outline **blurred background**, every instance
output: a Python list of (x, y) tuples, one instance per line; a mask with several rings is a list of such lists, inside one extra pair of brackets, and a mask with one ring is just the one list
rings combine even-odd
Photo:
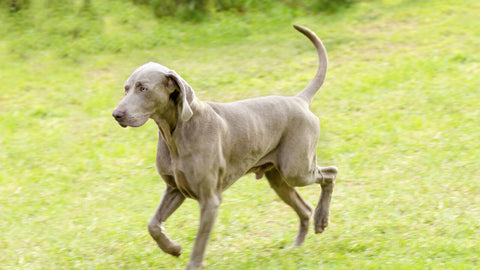
[[(133, 70), (145, 62), (154, 61), (176, 70), (194, 89), (199, 99), (224, 102), (265, 95), (294, 95), (306, 86), (315, 73), (318, 64), (314, 48), (307, 39), (292, 28), (292, 24), (304, 25), (315, 31), (325, 44), (329, 57), (329, 69), (326, 82), (311, 104), (311, 110), (319, 117), (322, 127), (318, 150), (318, 162), (320, 166), (335, 165), (340, 171), (332, 200), (331, 223), (322, 235), (309, 234), (304, 246), (289, 250), (299, 224), (295, 213), (277, 198), (266, 182), (247, 174), (226, 192), (208, 249), (208, 269), (475, 269), (479, 267), (480, 231), (480, 111), (480, 2), (443, 0), (287, 0), (283, 1), (183, 0), (0, 0), (0, 228), (0, 269), (181, 269), (188, 261), (198, 225), (198, 204), (188, 199), (165, 224), (167, 233), (183, 246), (183, 255), (178, 259), (162, 253), (147, 233), (147, 223), (155, 209), (165, 185), (155, 171), (155, 155), (158, 132), (152, 120), (140, 128), (121, 129), (110, 115), (123, 96), (123, 84)], [(318, 201), (320, 186), (300, 188), (300, 193), (314, 207)]]

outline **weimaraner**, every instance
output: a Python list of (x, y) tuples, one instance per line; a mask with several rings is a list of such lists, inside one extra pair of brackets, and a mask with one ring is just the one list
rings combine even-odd
[(299, 246), (304, 242), (313, 208), (301, 198), (294, 187), (318, 183), (321, 187), (321, 193), (314, 217), (315, 233), (322, 233), (328, 225), (330, 204), (337, 171), (337, 167), (318, 167), (316, 161), (316, 148), (320, 130), (319, 120), (308, 108), (315, 94), (324, 82), (327, 68), (327, 58), (325, 48), (315, 33), (306, 28), (294, 25), (296, 29), (310, 39), (317, 50), (319, 65), (316, 75), (303, 91), (292, 97), (271, 96), (250, 99), (228, 103), (203, 102), (196, 97), (191, 86), (173, 70), (159, 64), (150, 62), (141, 66), (134, 71), (125, 83), (125, 96), (114, 111), (113, 116), (122, 127), (140, 127), (150, 118), (156, 122), (160, 130), (156, 160), (157, 170), (166, 183), (166, 187), (157, 210), (148, 225), (149, 232), (158, 245), (165, 252), (178, 257), (181, 253), (181, 246), (170, 239), (165, 233), (163, 224), (172, 213), (188, 198), (198, 200), (201, 212), (199, 228), (189, 263), (185, 269), (197, 269), (203, 266), (206, 249), (222, 198), (222, 192), (232, 185), (239, 178), (248, 173), (255, 173), (257, 180), (265, 175), (270, 185), (282, 200), (293, 208), (301, 221), (293, 246)]

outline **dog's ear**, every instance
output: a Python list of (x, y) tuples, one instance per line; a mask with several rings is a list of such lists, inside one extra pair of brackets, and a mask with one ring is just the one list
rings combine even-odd
[(168, 77), (175, 82), (179, 89), (181, 98), (181, 118), (183, 121), (187, 121), (193, 116), (193, 112), (190, 106), (190, 104), (193, 100), (195, 96), (194, 92), (191, 86), (173, 70), (169, 70)]

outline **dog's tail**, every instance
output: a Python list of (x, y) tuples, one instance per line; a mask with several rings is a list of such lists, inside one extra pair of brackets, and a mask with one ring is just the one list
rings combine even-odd
[(314, 77), (310, 82), (297, 96), (305, 100), (310, 104), (312, 100), (317, 91), (319, 90), (323, 83), (325, 79), (326, 75), (328, 62), (327, 57), (326, 50), (321, 41), (316, 34), (307, 28), (298, 25), (294, 25), (294, 28), (306, 36), (312, 42), (316, 49), (318, 57), (318, 68), (316, 73)]

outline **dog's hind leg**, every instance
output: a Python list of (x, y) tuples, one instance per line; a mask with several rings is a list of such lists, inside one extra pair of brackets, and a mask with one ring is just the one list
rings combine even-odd
[(320, 233), (324, 231), (328, 225), (329, 220), (330, 204), (331, 200), (336, 177), (338, 170), (335, 166), (328, 167), (317, 167), (318, 171), (317, 180), (320, 184), (322, 189), (321, 195), (317, 206), (315, 210), (314, 223), (315, 233)]
[(265, 175), (268, 180), (270, 185), (281, 199), (287, 204), (293, 208), (299, 217), (300, 221), (298, 232), (294, 242), (292, 246), (299, 246), (303, 244), (306, 235), (308, 231), (309, 223), (310, 218), (312, 214), (312, 207), (303, 200), (295, 189), (287, 184), (281, 176), (277, 169), (273, 169), (266, 172)]
[(159, 205), (154, 215), (149, 222), (148, 227), (149, 232), (152, 237), (157, 243), (160, 249), (167, 253), (177, 257), (181, 255), (181, 246), (173, 241), (166, 235), (164, 231), (163, 224), (172, 213), (184, 202), (185, 198), (183, 194), (177, 189), (167, 185)]
[(287, 141), (282, 146), (277, 167), (283, 179), (292, 187), (304, 186), (312, 184), (320, 184), (322, 189), (321, 195), (314, 216), (315, 233), (320, 233), (324, 231), (328, 224), (330, 206), (334, 185), (338, 170), (335, 166), (321, 167), (317, 166), (316, 149), (316, 141), (306, 136), (302, 141), (310, 143), (298, 144), (296, 140)]

